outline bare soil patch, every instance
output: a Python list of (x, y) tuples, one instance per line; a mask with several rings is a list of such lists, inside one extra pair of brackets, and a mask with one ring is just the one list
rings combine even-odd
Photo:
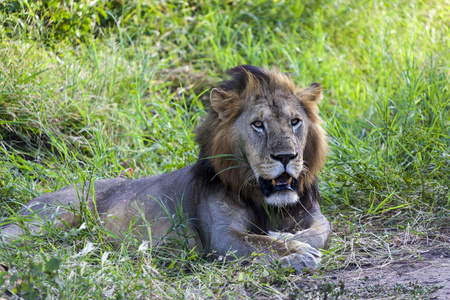
[(448, 214), (437, 215), (432, 213), (419, 212), (414, 214), (398, 213), (388, 216), (365, 216), (361, 217), (356, 214), (344, 221), (339, 217), (332, 218), (334, 226), (332, 234), (332, 241), (329, 247), (330, 254), (325, 258), (322, 270), (312, 276), (305, 273), (296, 283), (296, 291), (292, 290), (291, 295), (297, 294), (296, 299), (450, 299), (450, 232)]
[(411, 255), (393, 260), (380, 265), (367, 265), (324, 274), (327, 281), (331, 283), (335, 286), (343, 286), (344, 292), (338, 299), (450, 299), (450, 252), (448, 247), (442, 247), (429, 249), (417, 256), (412, 257)]

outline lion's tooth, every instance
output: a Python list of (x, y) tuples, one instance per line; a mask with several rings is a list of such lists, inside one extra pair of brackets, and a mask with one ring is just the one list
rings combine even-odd
[(292, 177), (290, 177), (286, 182), (287, 185), (290, 185), (292, 182)]
[(277, 183), (275, 179), (272, 179), (272, 185), (275, 186), (277, 185)]

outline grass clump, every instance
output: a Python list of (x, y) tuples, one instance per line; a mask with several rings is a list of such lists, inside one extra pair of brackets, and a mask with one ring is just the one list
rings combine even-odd
[(122, 10), (122, 4), (118, 1), (62, 1), (52, 0), (50, 1), (5, 1), (0, 4), (0, 11), (2, 11), (2, 34), (9, 37), (26, 36), (30, 36), (49, 45), (54, 45), (54, 43), (59, 41), (64, 40), (70, 43), (79, 43), (89, 40), (88, 35), (98, 35), (104, 31), (101, 30), (115, 25), (114, 19)]
[[(419, 252), (425, 241), (440, 245), (448, 235), (449, 184), (450, 178), (449, 31), (450, 10), (440, 1), (423, 2), (398, 0), (391, 3), (348, 1), (315, 1), (304, 3), (298, 1), (280, 0), (276, 1), (130, 1), (126, 2), (112, 1), (8, 1), (0, 4), (1, 36), (0, 65), (0, 224), (9, 222), (20, 205), (39, 195), (70, 185), (119, 176), (135, 178), (172, 171), (195, 162), (197, 153), (192, 130), (204, 114), (209, 91), (226, 69), (241, 64), (276, 65), (293, 76), (296, 83), (305, 86), (312, 82), (320, 82), (326, 91), (321, 109), (331, 146), (327, 165), (321, 175), (322, 207), (334, 224), (334, 233), (323, 263), (323, 270), (330, 271), (388, 261), (409, 251)], [(255, 260), (245, 263), (206, 262), (194, 252), (165, 249), (162, 253), (132, 238), (116, 248), (108, 242), (109, 234), (94, 216), (85, 216), (93, 225), (88, 229), (76, 229), (66, 232), (53, 229), (47, 236), (27, 237), (19, 244), (0, 244), (0, 261), (12, 266), (8, 286), (24, 297), (32, 298), (37, 291), (42, 298), (127, 298), (221, 297), (271, 298), (278, 297), (309, 298), (342, 295), (340, 285), (305, 283), (310, 274), (296, 276), (274, 263), (268, 264)], [(419, 288), (414, 287), (412, 292), (400, 288), (395, 293), (411, 294)], [(428, 297), (432, 290), (424, 288), (421, 297)]]

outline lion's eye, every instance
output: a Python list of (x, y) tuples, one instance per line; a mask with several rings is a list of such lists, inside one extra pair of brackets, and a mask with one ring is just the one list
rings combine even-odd
[(291, 125), (293, 126), (297, 126), (301, 124), (301, 120), (299, 118), (295, 118), (291, 120)]
[(264, 127), (264, 126), (263, 122), (258, 120), (258, 121), (253, 122), (252, 125), (255, 129), (263, 129)]

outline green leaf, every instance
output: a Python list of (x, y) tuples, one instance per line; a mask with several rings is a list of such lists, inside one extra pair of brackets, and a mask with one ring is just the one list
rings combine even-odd
[(4, 284), (6, 280), (6, 275), (9, 273), (5, 271), (4, 272), (0, 272), (0, 286), (4, 286), (2, 285)]
[(244, 279), (243, 272), (239, 272), (238, 279), (238, 281), (243, 281)]
[(174, 269), (173, 268), (176, 263), (176, 260), (173, 260), (175, 261), (171, 261), (173, 262), (169, 265), (168, 270)]
[(52, 273), (59, 269), (60, 265), (60, 260), (56, 258), (52, 258), (45, 264), (45, 269), (43, 270), (47, 273)]

